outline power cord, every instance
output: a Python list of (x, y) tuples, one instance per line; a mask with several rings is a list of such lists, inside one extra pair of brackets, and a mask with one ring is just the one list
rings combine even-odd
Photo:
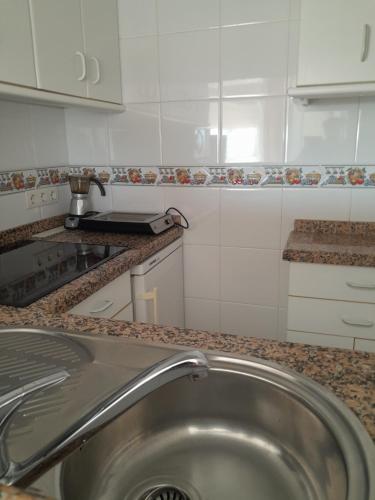
[(166, 215), (169, 215), (171, 210), (173, 210), (179, 214), (181, 218), (185, 221), (186, 225), (183, 225), (179, 223), (175, 222), (175, 225), (180, 227), (184, 229), (189, 229), (190, 226), (188, 221), (181, 211), (174, 207), (170, 207), (165, 211)]

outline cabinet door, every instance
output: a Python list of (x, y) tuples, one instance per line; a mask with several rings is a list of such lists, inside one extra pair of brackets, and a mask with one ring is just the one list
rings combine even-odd
[(294, 343), (299, 343), (311, 345), (315, 345), (325, 347), (329, 347), (347, 349), (353, 349), (354, 340), (353, 338), (313, 333), (288, 330), (287, 335), (287, 341)]
[(85, 61), (81, 20), (81, 11), (80, 0), (30, 0), (32, 23), (33, 30), (37, 78), (39, 88), (78, 96), (86, 96), (87, 90), (85, 67)]
[(77, 305), (69, 311), (70, 314), (74, 314), (100, 318), (112, 318), (122, 311), (131, 301), (131, 285), (130, 272), (128, 271), (123, 274)]
[[(183, 274), (183, 260), (182, 247), (180, 247), (171, 254), (156, 266), (143, 276), (132, 276), (133, 296), (133, 302), (135, 317), (135, 321), (149, 323), (179, 327), (184, 328), (184, 316)], [(144, 300), (143, 293), (154, 292), (154, 300)]]
[(95, 99), (118, 103), (122, 103), (121, 90), (121, 70), (119, 44), (118, 17), (117, 0), (82, 0), (82, 12), (85, 43), (88, 65), (88, 97)]
[(300, 41), (299, 54), (298, 85), (330, 84), (368, 82), (375, 81), (375, 0), (302, 0), (301, 9)]
[(314, 299), (289, 296), (288, 305), (288, 330), (327, 334), (351, 337), (357, 337), (371, 340), (375, 339), (375, 308), (373, 304), (359, 303), (341, 301)]
[(133, 322), (134, 317), (133, 314), (133, 304), (131, 303), (123, 309), (117, 314), (110, 319), (124, 321)]
[(36, 87), (36, 81), (31, 27), (28, 0), (0, 0), (0, 81), (33, 87)]
[(358, 351), (363, 351), (368, 352), (375, 353), (375, 341), (371, 340), (357, 339), (355, 339), (354, 348)]

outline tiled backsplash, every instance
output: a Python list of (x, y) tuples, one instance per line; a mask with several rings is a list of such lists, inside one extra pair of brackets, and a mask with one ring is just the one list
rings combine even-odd
[(6, 172), (0, 172), (0, 195), (9, 194), (45, 187), (57, 186), (66, 184), (68, 180), (69, 167), (62, 167), (58, 168), (54, 167), (55, 168), (32, 169), (18, 170)]
[[(107, 196), (103, 198), (96, 188), (89, 191), (95, 210), (163, 211), (171, 205), (181, 209), (191, 221), (191, 228), (184, 236), (186, 326), (241, 334), (284, 338), (287, 312), (288, 264), (281, 260), (281, 253), (295, 218), (354, 220), (375, 220), (375, 148), (374, 143), (375, 99), (366, 97), (312, 101), (308, 107), (287, 97), (287, 87), (295, 85), (299, 0), (119, 0), (123, 93), (127, 111), (118, 115), (71, 108), (65, 111), (54, 108), (0, 102), (0, 194), (13, 194), (0, 197), (0, 229), (7, 228), (67, 210), (69, 197), (66, 175), (68, 171), (87, 173), (92, 169), (106, 185)], [(25, 190), (56, 184), (60, 194), (59, 205), (26, 210)]]
[(93, 174), (104, 184), (132, 186), (143, 186), (216, 187), (220, 186), (243, 187), (284, 187), (297, 188), (340, 187), (371, 188), (375, 187), (375, 166), (320, 166), (308, 167), (286, 166), (241, 166), (232, 167), (94, 167), (84, 167), (78, 166), (4, 172), (0, 173), (0, 195), (14, 193), (39, 188), (67, 184), (69, 172), (79, 174), (88, 175)]

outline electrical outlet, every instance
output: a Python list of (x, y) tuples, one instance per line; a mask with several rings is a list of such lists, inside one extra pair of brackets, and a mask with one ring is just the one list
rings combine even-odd
[(57, 188), (43, 188), (35, 190), (29, 191), (26, 192), (27, 206), (30, 209), (47, 205), (53, 204), (58, 202), (58, 192)]
[(39, 192), (36, 190), (31, 190), (33, 191), (28, 191), (25, 193), (26, 197), (27, 204), (27, 208), (30, 209), (36, 208), (40, 206), (40, 201)]

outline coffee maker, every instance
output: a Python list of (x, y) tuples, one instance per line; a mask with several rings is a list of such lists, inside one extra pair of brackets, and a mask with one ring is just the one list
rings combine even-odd
[(65, 220), (65, 228), (70, 229), (74, 229), (78, 228), (80, 219), (88, 215), (92, 215), (89, 198), (89, 192), (91, 183), (95, 183), (98, 187), (102, 196), (106, 195), (104, 187), (102, 183), (97, 178), (92, 175), (91, 176), (75, 174), (70, 174), (68, 178), (72, 195), (70, 204), (69, 215)]

